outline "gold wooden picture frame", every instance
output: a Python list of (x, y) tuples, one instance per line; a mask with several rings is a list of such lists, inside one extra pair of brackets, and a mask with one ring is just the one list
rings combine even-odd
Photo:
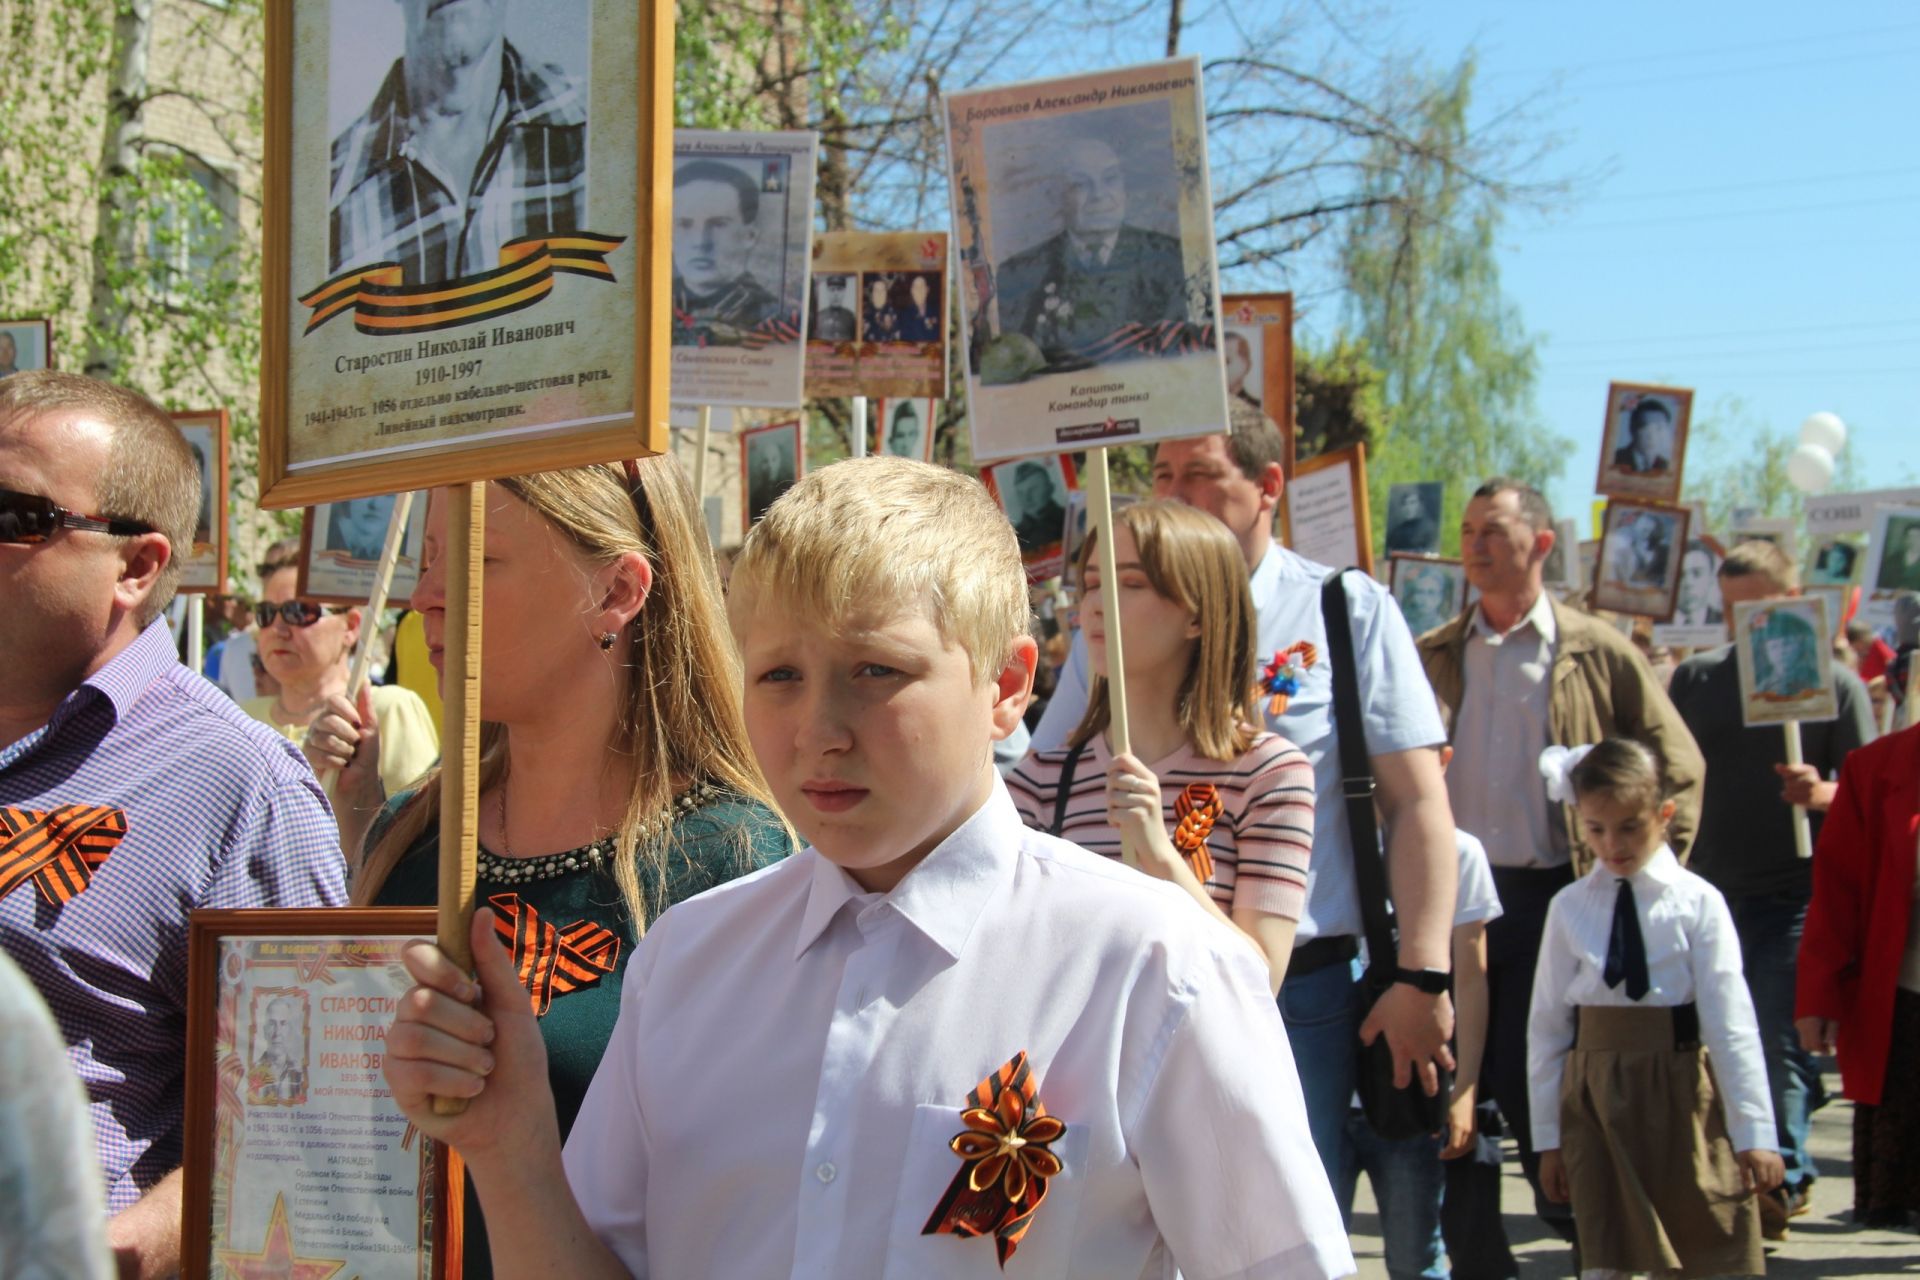
[[(1286, 502), (1288, 547), (1300, 555), (1338, 569), (1356, 567), (1373, 574), (1372, 535), (1364, 443), (1356, 443), (1309, 458), (1287, 477)], [(1344, 519), (1335, 524), (1330, 518), (1341, 505), (1336, 476), (1345, 481), (1347, 495), (1345, 501), (1351, 512), (1351, 548), (1346, 544), (1349, 533)]]
[(1609, 384), (1595, 492), (1607, 496), (1674, 504), (1679, 503), (1694, 391), (1690, 389), (1650, 384), (1615, 382)]
[(200, 411), (180, 411), (169, 414), (195, 453), (202, 472), (202, 514), (206, 521), (197, 523), (192, 546), (182, 552), (182, 575), (177, 589), (180, 594), (224, 594), (228, 586), (230, 449), (230, 421), (228, 411), (224, 408)]
[[(667, 431), (674, 6), (666, 0), (614, 4), (561, 0), (505, 8), (501, 19), (502, 91), (514, 105), (474, 168), (463, 221), (413, 181), (405, 201), (380, 186), (390, 173), (428, 171), (411, 137), (396, 148), (404, 86), (399, 8), (366, 0), (267, 0), (260, 505), (285, 508), (665, 452)], [(509, 164), (544, 164), (546, 210), (509, 217), (478, 216), (490, 174)], [(515, 151), (511, 130), (538, 128), (561, 145)], [(498, 223), (517, 233), (495, 245)]]
[(1675, 612), (1685, 554), (1689, 541), (1692, 512), (1687, 508), (1655, 502), (1616, 498), (1607, 505), (1590, 597), (1592, 607), (1666, 623)]

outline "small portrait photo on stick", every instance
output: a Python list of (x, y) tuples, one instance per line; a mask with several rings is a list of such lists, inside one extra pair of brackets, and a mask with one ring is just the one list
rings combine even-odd
[(18, 372), (51, 368), (51, 320), (36, 318), (32, 319), (0, 319), (0, 378)]
[(760, 519), (776, 500), (799, 479), (803, 469), (802, 422), (796, 419), (741, 431), (741, 453), (745, 499), (743, 504), (744, 532)]
[(1867, 584), (1876, 599), (1902, 592), (1920, 592), (1920, 508), (1904, 507), (1900, 508), (1883, 508), (1876, 512), (1869, 552)]
[(1060, 574), (1064, 569), (1069, 493), (1077, 486), (1071, 458), (1060, 454), (1018, 459), (989, 467), (982, 473), (987, 486), (1013, 525), (1030, 583)]
[(1388, 554), (1432, 555), (1439, 550), (1443, 492), (1442, 481), (1391, 485), (1389, 491), (1385, 548)]
[(1816, 595), (1737, 603), (1733, 610), (1733, 626), (1744, 718), (1748, 725), (1833, 719), (1838, 713), (1832, 673), (1834, 631), (1828, 620), (1827, 600)]
[(1591, 602), (1597, 608), (1666, 622), (1675, 611), (1691, 512), (1683, 508), (1616, 499), (1607, 506)]
[(1646, 499), (1670, 504), (1677, 501), (1681, 490), (1683, 465), (1693, 392), (1687, 389), (1612, 382), (1609, 391), (1596, 492), (1610, 496)]

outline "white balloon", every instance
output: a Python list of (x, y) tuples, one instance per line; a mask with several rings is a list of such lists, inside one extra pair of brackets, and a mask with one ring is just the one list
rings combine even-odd
[(1836, 464), (1831, 453), (1819, 444), (1801, 443), (1790, 455), (1786, 464), (1787, 477), (1796, 488), (1807, 494), (1817, 494), (1824, 491), (1832, 482)]
[(1835, 414), (1825, 411), (1819, 411), (1808, 416), (1801, 425), (1799, 438), (1802, 445), (1816, 445), (1831, 456), (1836, 456), (1844, 449), (1847, 438), (1847, 429), (1843, 421)]

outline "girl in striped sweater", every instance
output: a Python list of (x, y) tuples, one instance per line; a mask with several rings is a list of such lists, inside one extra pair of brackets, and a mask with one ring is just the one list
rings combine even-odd
[[(1255, 619), (1242, 552), (1225, 526), (1202, 511), (1169, 501), (1135, 503), (1115, 513), (1116, 583), (1100, 580), (1092, 535), (1081, 552), (1081, 615), (1093, 676), (1087, 713), (1063, 750), (1032, 753), (1006, 778), (1027, 825), (1050, 832), (1179, 885), (1207, 911), (1247, 936), (1265, 956), (1277, 991), (1304, 899), (1313, 820), (1313, 774), (1305, 754), (1284, 738), (1260, 730), (1253, 702), (1256, 673)], [(1131, 753), (1111, 753), (1104, 628), (1116, 611), (1122, 623)]]

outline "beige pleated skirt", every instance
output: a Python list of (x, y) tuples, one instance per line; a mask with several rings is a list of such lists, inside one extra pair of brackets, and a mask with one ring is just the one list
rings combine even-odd
[(1764, 1275), (1757, 1201), (1745, 1188), (1705, 1050), (1696, 1044), (1675, 1045), (1672, 1009), (1589, 1007), (1579, 1009), (1578, 1039), (1565, 1064), (1561, 1092), (1561, 1138), (1584, 1267), (1636, 1271), (1673, 1271), (1685, 1277)]

